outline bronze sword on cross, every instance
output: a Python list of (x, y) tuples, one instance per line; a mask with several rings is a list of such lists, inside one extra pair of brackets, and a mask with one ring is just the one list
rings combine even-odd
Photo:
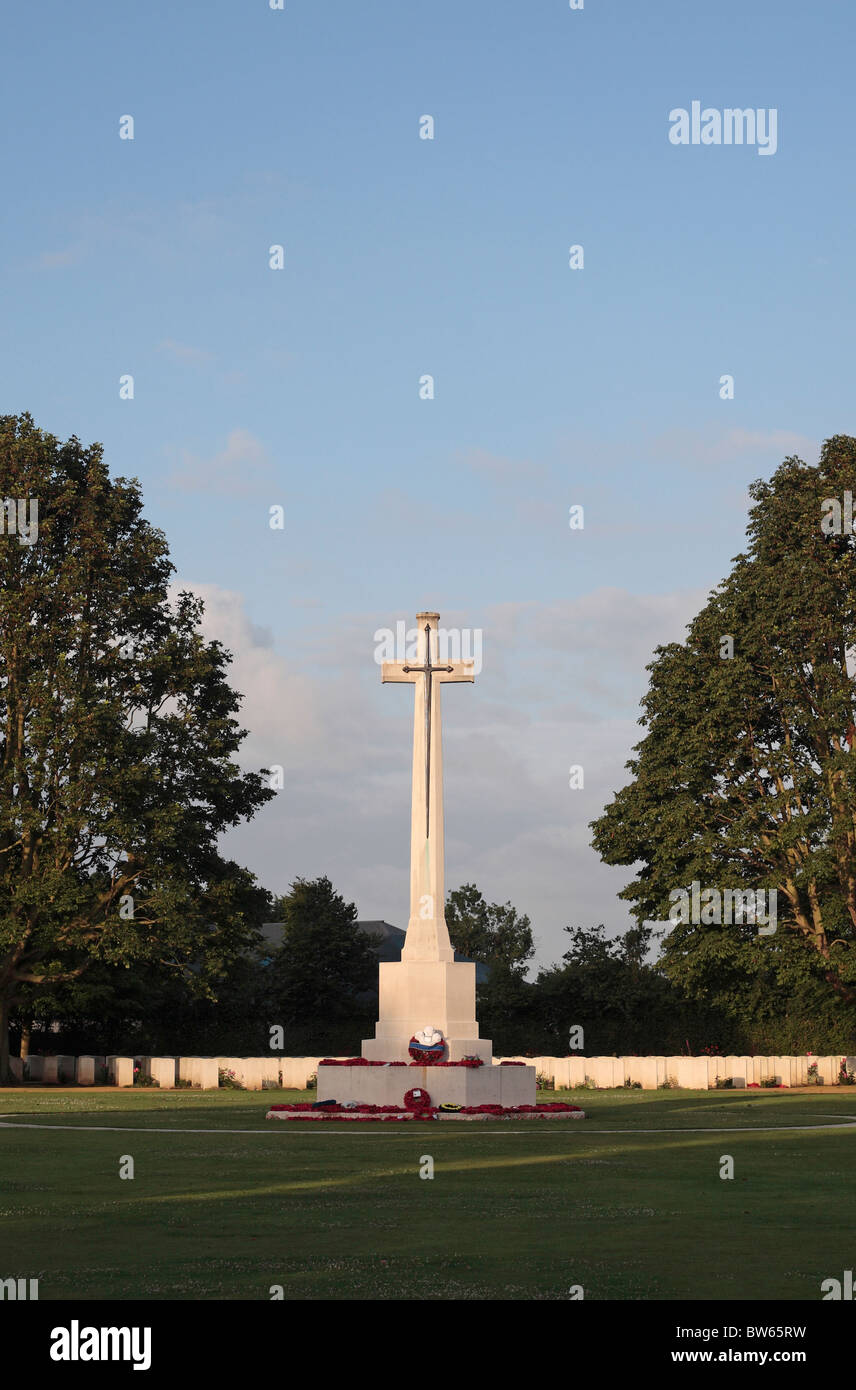
[(434, 674), (439, 672), (452, 673), (454, 669), (453, 665), (435, 666), (431, 664), (431, 652), (430, 627), (427, 623), (424, 629), (426, 644), (425, 664), (420, 666), (409, 666), (405, 664), (402, 669), (407, 675), (411, 672), (424, 674), (425, 678), (425, 812), (426, 822), (425, 838), (429, 839), (430, 785), (431, 719), (432, 695), (432, 679)]
[[(418, 656), (422, 658), (420, 665), (407, 662), (383, 662), (382, 667), (383, 682), (403, 682), (415, 684), (420, 677), (424, 680), (422, 695), (425, 705), (423, 718), (425, 835), (426, 841), (430, 834), (432, 758), (432, 720), (434, 716), (434, 685), (448, 682), (472, 682), (474, 678), (474, 661), (452, 661), (445, 664), (434, 663), (433, 654), (439, 641), (438, 624), (439, 615), (435, 613), (422, 613), (417, 616), (417, 622), (425, 621), (418, 638)], [(439, 730), (440, 721), (439, 702), (435, 713)], [(419, 695), (417, 691), (416, 708), (418, 712)], [(418, 732), (414, 726), (414, 741)], [(434, 738), (442, 738), (438, 731)], [(414, 787), (414, 816), (415, 812), (415, 785)], [(441, 786), (437, 795), (442, 796)]]

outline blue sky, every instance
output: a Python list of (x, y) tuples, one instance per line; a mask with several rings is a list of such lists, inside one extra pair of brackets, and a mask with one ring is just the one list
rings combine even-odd
[[(812, 461), (824, 436), (854, 432), (852, 376), (852, 6), (776, 0), (711, 5), (551, 0), (402, 5), (399, 0), (288, 0), (279, 12), (264, 0), (135, 6), (48, 3), (12, 12), (4, 25), (1, 405), (60, 436), (102, 441), (113, 472), (140, 477), (149, 518), (167, 532), (180, 581), (207, 595), (209, 628), (235, 650), (235, 683), (246, 692), (247, 763), (283, 763), (287, 786), (255, 822), (230, 836), (229, 849), (279, 891), (297, 874), (328, 872), (366, 917), (407, 920), (408, 713), (401, 690), (380, 688), (372, 634), (425, 607), (484, 634), (484, 669), (474, 688), (446, 692), (447, 883), (475, 878), (489, 899), (510, 899), (532, 916), (542, 961), (560, 954), (565, 923), (628, 925), (615, 893), (628, 873), (603, 868), (588, 847), (587, 823), (622, 780), (652, 647), (676, 636), (742, 545), (747, 484), (794, 451)], [(703, 106), (777, 109), (778, 150), (669, 144), (669, 110)], [(586, 766), (585, 793), (567, 790), (570, 762)], [(569, 504), (585, 505), (585, 531), (568, 530)], [(568, 269), (569, 245), (584, 245), (584, 270)], [(119, 376), (134, 374), (134, 401), (119, 399)], [(270, 245), (285, 246), (284, 270), (268, 268)], [(421, 115), (434, 116), (434, 141), (418, 139)], [(284, 530), (269, 530), (270, 505), (284, 506)], [(422, 374), (435, 377), (435, 399), (419, 400)], [(719, 399), (721, 375), (734, 375), (734, 400)], [(124, 114), (134, 115), (134, 141), (118, 138)]]

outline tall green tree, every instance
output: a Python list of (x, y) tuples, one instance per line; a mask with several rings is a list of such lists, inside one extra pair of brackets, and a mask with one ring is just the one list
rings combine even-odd
[(521, 978), (525, 976), (528, 961), (535, 952), (530, 918), (517, 912), (510, 902), (503, 905), (487, 903), (475, 884), (466, 884), (447, 895), (445, 915), (453, 947), (463, 955), (488, 965), (497, 973), (506, 971)]
[(110, 478), (99, 444), (84, 448), (75, 437), (62, 444), (25, 415), (0, 417), (0, 498), (22, 503), (15, 513), (38, 521), (25, 537), (8, 526), (0, 539), (0, 1080), (8, 1080), (8, 1015), (22, 991), (29, 1007), (39, 995), (82, 977), (95, 960), (126, 968), (157, 963), (183, 975), (200, 990), (253, 941), (268, 897), (248, 872), (219, 854), (220, 833), (253, 814), (272, 795), (259, 772), (243, 773), (234, 758), (245, 734), (235, 716), (241, 700), (225, 680), (230, 654), (199, 632), (202, 604), (187, 593), (170, 598), (171, 565), (165, 536), (144, 519), (138, 482)]
[(846, 493), (856, 491), (856, 439), (840, 435), (826, 441), (816, 467), (788, 457), (770, 480), (753, 483), (746, 549), (689, 627), (685, 641), (657, 648), (640, 722), (647, 732), (627, 766), (633, 777), (593, 824), (593, 844), (606, 863), (638, 866), (623, 892), (639, 922), (667, 920), (675, 891), (697, 882), (705, 889), (777, 890), (777, 932), (760, 936), (757, 924), (678, 923), (667, 936), (662, 959), (672, 977), (702, 995), (727, 976), (739, 996), (741, 977), (749, 994), (765, 975), (795, 994), (823, 984), (852, 1022), (856, 988), (856, 693), (853, 654), (856, 637), (856, 539), (846, 521)]
[[(269, 968), (270, 1023), (284, 1027), (286, 1048), (297, 1051), (321, 1049), (333, 1050), (347, 1037), (349, 1046), (357, 1045), (360, 1029), (375, 1016), (374, 997), (378, 976), (378, 964), (373, 949), (377, 938), (356, 928), (357, 908), (336, 892), (328, 876), (310, 880), (298, 877), (279, 903), (284, 936)], [(366, 995), (372, 1003), (366, 1008)]]
[(572, 1048), (590, 1055), (616, 1053), (641, 1054), (685, 1051), (685, 1041), (698, 1050), (709, 1044), (732, 1040), (735, 1032), (724, 1033), (722, 1015), (701, 1005), (689, 1006), (681, 991), (670, 981), (660, 967), (647, 961), (652, 933), (650, 928), (632, 928), (622, 936), (607, 939), (603, 923), (593, 928), (565, 927), (571, 942), (560, 963), (540, 972), (535, 985), (538, 1016), (546, 1033), (545, 1050), (565, 1055), (571, 1044), (571, 1029), (582, 1028), (582, 1040), (575, 1036)]

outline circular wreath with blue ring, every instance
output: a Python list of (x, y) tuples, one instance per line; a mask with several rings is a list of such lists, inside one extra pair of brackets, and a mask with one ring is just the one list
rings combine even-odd
[(445, 1041), (440, 1030), (428, 1024), (421, 1032), (410, 1037), (408, 1048), (410, 1057), (415, 1061), (428, 1064), (442, 1060), (446, 1049)]
[(412, 1038), (409, 1047), (409, 1055), (413, 1060), (427, 1064), (442, 1061), (445, 1050), (445, 1042), (426, 1047), (416, 1043)]

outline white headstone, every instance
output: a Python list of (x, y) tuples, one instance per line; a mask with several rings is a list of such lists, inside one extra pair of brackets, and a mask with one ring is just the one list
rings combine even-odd
[(150, 1062), (150, 1075), (161, 1089), (175, 1089), (176, 1073), (176, 1062), (174, 1057), (151, 1057)]
[(95, 1058), (90, 1055), (83, 1055), (78, 1058), (77, 1065), (77, 1083), (80, 1085), (93, 1085), (95, 1082)]
[(134, 1083), (134, 1059), (130, 1057), (111, 1056), (108, 1060), (108, 1073), (111, 1083), (118, 1087), (132, 1087)]
[(195, 1063), (193, 1084), (203, 1090), (212, 1089), (218, 1089), (219, 1083), (218, 1063), (216, 1058), (196, 1058)]

